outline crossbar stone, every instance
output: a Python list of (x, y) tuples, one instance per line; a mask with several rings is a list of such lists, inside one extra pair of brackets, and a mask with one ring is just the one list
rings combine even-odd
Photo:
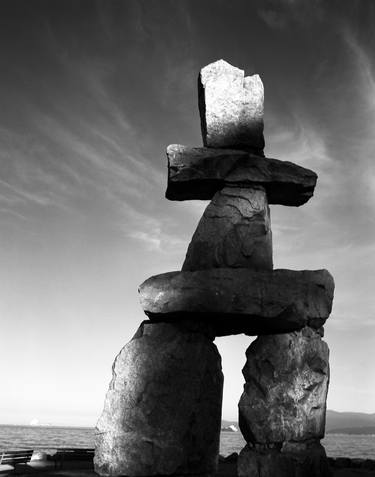
[(191, 320), (211, 323), (217, 336), (221, 336), (242, 333), (250, 335), (258, 335), (296, 331), (308, 325), (318, 330), (325, 322), (331, 311), (334, 287), (332, 276), (325, 270), (308, 271), (276, 270), (266, 270), (258, 271), (247, 269), (218, 268), (198, 271), (171, 272), (153, 276), (140, 285), (139, 290), (141, 306), (148, 317), (154, 321), (167, 321)]
[(277, 204), (289, 206), (299, 206), (307, 202), (313, 195), (317, 179), (316, 173), (308, 169), (290, 162), (257, 156), (243, 151), (228, 149), (217, 149), (201, 147), (187, 147), (182, 145), (174, 144), (167, 147), (168, 169), (168, 184), (166, 194), (166, 198), (170, 200), (210, 200), (216, 192), (226, 186), (241, 187), (253, 187), (257, 185), (263, 186), (266, 190), (269, 204)]

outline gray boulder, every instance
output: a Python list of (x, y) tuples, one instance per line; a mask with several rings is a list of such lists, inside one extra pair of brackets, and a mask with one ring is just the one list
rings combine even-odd
[(308, 443), (291, 446), (284, 448), (284, 446), (280, 449), (276, 447), (251, 447), (248, 445), (243, 449), (239, 455), (237, 465), (237, 473), (238, 477), (331, 477), (331, 473), (324, 448), (317, 442), (312, 441)]
[(203, 67), (200, 73), (198, 83), (199, 106), (203, 141), (204, 145), (208, 147), (241, 149), (256, 152), (262, 155), (264, 147), (263, 126), (264, 92), (263, 83), (258, 75), (245, 77), (244, 71), (231, 65), (222, 59)]
[(270, 334), (294, 331), (308, 325), (318, 329), (324, 324), (331, 311), (334, 287), (333, 279), (326, 270), (311, 271), (271, 270), (256, 271), (248, 269), (219, 268), (207, 270), (178, 272), (171, 272), (153, 276), (140, 285), (139, 290), (141, 306), (151, 320), (177, 322), (185, 319), (193, 321), (211, 323), (216, 336), (244, 333), (251, 335)]
[(261, 184), (266, 190), (269, 204), (277, 204), (291, 206), (299, 206), (305, 203), (312, 197), (318, 176), (312, 171), (290, 162), (257, 156), (240, 150), (227, 149), (195, 148), (174, 144), (167, 147), (168, 167), (168, 184), (165, 198), (172, 200), (189, 200), (194, 199), (207, 200), (212, 198), (216, 192), (226, 186), (241, 187), (253, 187)]
[(247, 359), (243, 372), (246, 382), (239, 404), (239, 423), (241, 431), (247, 442), (256, 443), (275, 443), (285, 441), (305, 441), (311, 439), (318, 439), (324, 437), (326, 406), (326, 400), (329, 378), (329, 352), (327, 344), (323, 341), (317, 332), (309, 328), (305, 328), (298, 332), (259, 337), (251, 344), (246, 353)]
[(237, 188), (227, 187), (217, 192), (205, 211), (191, 240), (182, 269), (188, 271), (225, 267), (234, 268), (250, 268), (258, 270), (265, 269), (272, 270), (273, 266), (272, 257), (272, 236), (270, 220), (270, 213), (264, 188)]
[(133, 476), (209, 474), (215, 473), (218, 459), (223, 378), (221, 368), (221, 359), (216, 347), (205, 335), (172, 324), (144, 322), (130, 342), (121, 351), (113, 364), (113, 376), (107, 393), (103, 412), (97, 424), (96, 435), (95, 471), (102, 476)]

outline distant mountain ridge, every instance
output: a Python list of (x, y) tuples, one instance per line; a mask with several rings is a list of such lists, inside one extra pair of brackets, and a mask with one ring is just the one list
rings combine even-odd
[(326, 433), (340, 433), (338, 432), (353, 434), (371, 434), (375, 428), (375, 413), (370, 414), (355, 412), (340, 412), (329, 410), (327, 410), (326, 421)]
[[(331, 410), (327, 410), (326, 419), (326, 433), (362, 434), (375, 434), (375, 413), (370, 414), (357, 412), (339, 412)], [(232, 426), (236, 426), (238, 429), (238, 422), (236, 421), (222, 420), (222, 429)]]
[(352, 434), (361, 435), (375, 435), (375, 426), (369, 426), (367, 428), (366, 426), (362, 427), (342, 428), (328, 430), (327, 433), (332, 434), (349, 434), (354, 435)]

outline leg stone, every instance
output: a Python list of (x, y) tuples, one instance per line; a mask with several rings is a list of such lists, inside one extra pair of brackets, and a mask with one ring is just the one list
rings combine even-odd
[(328, 347), (322, 340), (318, 331), (305, 326), (301, 331), (290, 333), (258, 337), (246, 351), (247, 361), (243, 371), (246, 382), (239, 404), (239, 423), (241, 431), (248, 444), (241, 452), (238, 463), (238, 477), (324, 477), (330, 474), (324, 449), (320, 444), (320, 438), (324, 437), (326, 405), (329, 378)]
[(144, 322), (130, 342), (121, 351), (113, 364), (113, 375), (106, 398), (103, 412), (97, 424), (95, 470), (101, 476), (132, 476), (211, 474), (216, 471), (219, 448), (223, 378), (221, 368), (221, 359), (216, 347), (209, 338), (202, 333), (172, 324)]
[(262, 446), (252, 447), (248, 445), (242, 450), (239, 456), (237, 466), (237, 471), (238, 477), (331, 477), (331, 473), (324, 448), (317, 442), (312, 441), (304, 445), (295, 445), (288, 448), (282, 448)]
[(243, 371), (246, 383), (239, 404), (239, 422), (241, 430), (247, 442), (258, 443), (272, 443), (286, 441), (302, 441), (313, 438), (320, 438), (324, 436), (326, 405), (329, 378), (328, 347), (316, 330), (307, 327), (298, 332), (258, 337), (250, 346), (246, 352), (247, 361)]
[(201, 219), (190, 243), (182, 270), (191, 271), (212, 268), (244, 268), (273, 270), (272, 257), (272, 238), (269, 207), (265, 190), (261, 187), (253, 188), (226, 187), (220, 191), (216, 193)]

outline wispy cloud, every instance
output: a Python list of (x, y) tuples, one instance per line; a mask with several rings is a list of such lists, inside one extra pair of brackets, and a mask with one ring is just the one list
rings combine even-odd
[(98, 222), (109, 221), (123, 235), (124, 239), (133, 241), (147, 250), (162, 253), (183, 254), (186, 247), (186, 236), (176, 226), (176, 215), (186, 214), (194, 224), (205, 206), (197, 203), (181, 204), (170, 217), (163, 194), (166, 183), (167, 170), (154, 165), (141, 151), (139, 138), (130, 118), (114, 99), (107, 83), (110, 71), (87, 64), (81, 68), (73, 68), (71, 59), (63, 57), (61, 64), (77, 82), (83, 85), (82, 94), (77, 96), (75, 102), (56, 101), (47, 109), (40, 104), (27, 103), (28, 114), (33, 120), (27, 135), (8, 130), (2, 131), (4, 137), (2, 153), (8, 168), (3, 197), (12, 216), (16, 220), (24, 214), (24, 208), (33, 203), (37, 207), (52, 205), (83, 217), (87, 216), (90, 203), (99, 204), (101, 209), (107, 210), (106, 216), (98, 217)]
[(359, 85), (357, 86), (359, 94), (361, 95), (368, 106), (369, 111), (367, 112), (375, 113), (375, 79), (373, 55), (369, 53), (363, 45), (361, 45), (358, 39), (351, 29), (346, 24), (341, 30), (344, 42), (346, 44), (351, 55), (351, 60), (354, 64)]
[(162, 230), (161, 224), (157, 224), (154, 228), (147, 231), (136, 230), (127, 232), (127, 236), (144, 244), (146, 250), (167, 254), (171, 256), (175, 255), (177, 253), (182, 253), (186, 250), (187, 242), (178, 236), (174, 236)]
[[(369, 195), (367, 184), (374, 171), (374, 167), (369, 167), (369, 159), (374, 149), (373, 137), (369, 134), (363, 134), (362, 123), (349, 122), (342, 131), (331, 129), (323, 122), (329, 118), (322, 117), (323, 121), (316, 121), (306, 104), (292, 102), (289, 121), (285, 123), (272, 117), (268, 145), (268, 155), (300, 164), (313, 170), (318, 173), (318, 184), (313, 198), (305, 205), (297, 209), (277, 207), (271, 207), (271, 215), (273, 226), (273, 238), (276, 266), (280, 267), (304, 269), (327, 268), (334, 276), (336, 283), (336, 292), (331, 320), (335, 329), (357, 329), (356, 317), (367, 326), (371, 321), (374, 304), (371, 298), (371, 284), (375, 279), (375, 275), (372, 258), (375, 252), (373, 242), (375, 234), (374, 208), (375, 202)], [(363, 71), (359, 73), (359, 82), (364, 81), (367, 86), (360, 94), (368, 94), (372, 87), (372, 81), (369, 76), (371, 65), (363, 57), (361, 61)], [(334, 104), (329, 96), (323, 97), (320, 101), (327, 101), (335, 115)], [(372, 112), (359, 110), (360, 117), (370, 119)], [(352, 140), (343, 142), (342, 135)]]
[(287, 25), (287, 18), (282, 14), (279, 11), (271, 9), (263, 9), (258, 12), (258, 13), (260, 17), (270, 28), (283, 30)]
[[(357, 171), (357, 181), (359, 179), (358, 187), (361, 187), (361, 195), (366, 204), (374, 206), (375, 202), (375, 169), (373, 160), (375, 147), (375, 61), (368, 45), (362, 43), (352, 29), (346, 23), (341, 30), (343, 41), (347, 48), (348, 57), (352, 72), (352, 80), (349, 84), (350, 91), (347, 92), (355, 98), (351, 101), (356, 105), (355, 118), (358, 124), (351, 124), (351, 141), (349, 147), (349, 155), (352, 155), (352, 162), (351, 167)], [(368, 218), (371, 224), (373, 214), (369, 214)]]
[(266, 0), (262, 5), (258, 12), (259, 17), (264, 21), (266, 25), (272, 29), (281, 30), (294, 26), (305, 26), (317, 20), (320, 21), (324, 16), (324, 11), (321, 0), (276, 0)]
[(45, 195), (38, 193), (34, 193), (28, 192), (16, 186), (10, 184), (5, 181), (0, 180), (0, 186), (4, 189), (3, 196), (4, 200), (11, 204), (11, 203), (28, 202), (33, 202), (39, 205), (50, 205), (52, 201), (50, 198)]
[[(74, 174), (64, 162), (58, 162), (58, 171), (53, 171), (53, 164), (45, 161), (51, 153), (32, 135), (18, 133), (1, 127), (0, 132), (1, 149), (0, 154), (0, 162), (2, 166), (2, 177), (0, 181), (1, 199), (16, 205), (22, 205), (35, 204), (39, 206), (51, 206), (64, 207), (64, 195), (69, 194), (69, 183), (61, 179), (65, 177), (75, 178)], [(56, 172), (60, 171), (60, 177)]]

